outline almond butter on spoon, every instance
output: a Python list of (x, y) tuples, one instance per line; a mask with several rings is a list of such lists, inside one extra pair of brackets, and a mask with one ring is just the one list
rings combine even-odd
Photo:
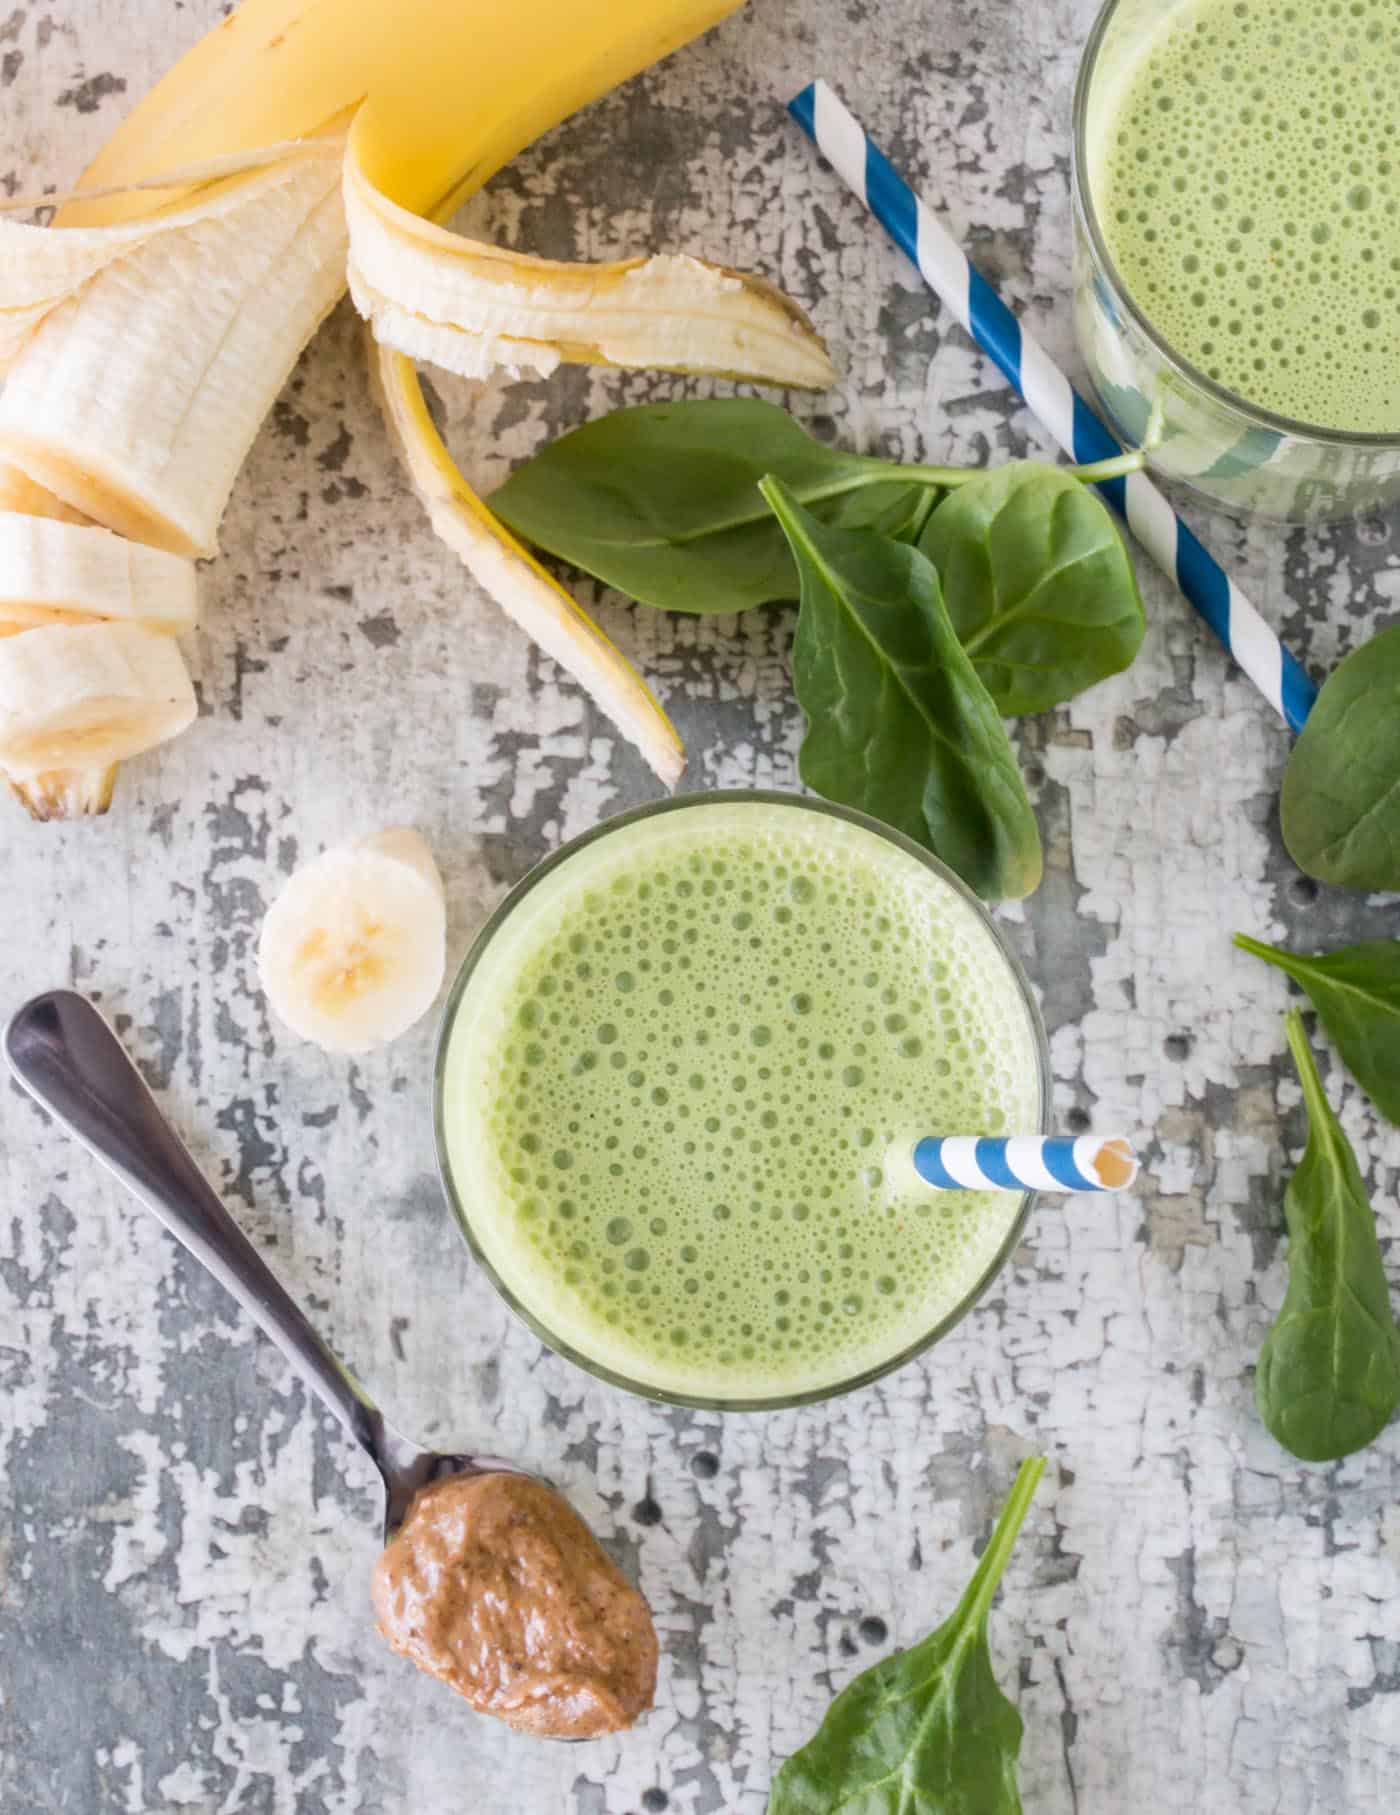
[(475, 1707), (537, 1735), (581, 1739), (626, 1727), (652, 1703), (657, 1667), (657, 1638), (646, 1604), (606, 1556), (587, 1526), (554, 1490), (497, 1455), (429, 1451), (396, 1431), (319, 1335), (235, 1222), (178, 1138), (111, 1028), (89, 1001), (61, 988), (36, 996), (13, 1016), (0, 1043), (15, 1080), (130, 1190), (238, 1301), (372, 1462), (384, 1485), (384, 1550), (373, 1579), (380, 1626), (390, 1643), (457, 1690)]
[(554, 1738), (587, 1739), (628, 1727), (653, 1704), (659, 1645), (648, 1607), (568, 1503), (534, 1477), (502, 1473), (451, 1476), (421, 1488), (373, 1572), (373, 1596), (380, 1631), (392, 1647), (465, 1698), (471, 1706), (521, 1731)]

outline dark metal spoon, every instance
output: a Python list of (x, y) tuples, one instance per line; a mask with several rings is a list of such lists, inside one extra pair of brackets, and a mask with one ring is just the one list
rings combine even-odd
[(507, 1461), (471, 1453), (435, 1453), (415, 1445), (392, 1428), (357, 1381), (327, 1347), (242, 1232), (171, 1127), (114, 1032), (93, 1005), (72, 991), (54, 990), (35, 997), (14, 1015), (4, 1035), (5, 1054), (15, 1078), (36, 1100), (128, 1188), (244, 1307), (373, 1461), (385, 1485), (385, 1543), (405, 1518), (412, 1496), (425, 1483), (453, 1473), (525, 1472)]

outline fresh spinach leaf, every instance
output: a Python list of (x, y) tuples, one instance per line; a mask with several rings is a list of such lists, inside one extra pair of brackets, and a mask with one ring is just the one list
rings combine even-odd
[(1284, 776), (1281, 804), (1282, 832), (1288, 851), (1302, 871), (1325, 882), (1366, 890), (1400, 890), (1400, 625), (1384, 631), (1353, 652), (1328, 677), (1294, 745)]
[(769, 477), (760, 486), (791, 544), (801, 583), (801, 605), (793, 653), (794, 689), (809, 723), (798, 761), (803, 782), (828, 798), (870, 813), (926, 846), (985, 899), (1028, 895), (1041, 880), (1042, 854), (1038, 829), (1002, 719), (957, 639), (942, 600), (936, 569), (918, 550), (869, 532), (830, 529), (804, 510), (778, 479)]
[(1236, 933), (1235, 945), (1285, 972), (1305, 990), (1342, 1059), (1378, 1109), (1390, 1122), (1400, 1124), (1400, 941), (1393, 939), (1370, 940), (1313, 958)]
[(1304, 1095), (1310, 1130), (1305, 1153), (1285, 1192), (1288, 1283), (1282, 1308), (1262, 1347), (1256, 1378), (1256, 1401), (1264, 1423), (1280, 1444), (1304, 1461), (1327, 1461), (1346, 1456), (1370, 1443), (1386, 1426), (1400, 1401), (1400, 1332), (1395, 1323), (1373, 1215), (1352, 1148), (1325, 1097), (1299, 1010), (1286, 1016), (1287, 1037)]
[(1145, 617), (1132, 563), (1110, 514), (1099, 497), (1065, 469), (1021, 461), (981, 473), (956, 489), (932, 514), (918, 544), (938, 570), (948, 611), (959, 637), (999, 710), (1007, 716), (1047, 710), (1133, 663), (1145, 633)]
[(995, 1683), (986, 1637), (990, 1604), (1045, 1465), (1042, 1457), (1023, 1462), (993, 1535), (955, 1612), (941, 1627), (913, 1647), (879, 1662), (837, 1696), (813, 1739), (783, 1764), (770, 1793), (767, 1815), (950, 1815), (1020, 1815), (1017, 1763), (1023, 1728), (1021, 1716)]
[(943, 469), (913, 468), (835, 450), (815, 441), (782, 408), (756, 399), (725, 399), (645, 405), (613, 412), (553, 441), (515, 472), (489, 499), (491, 510), (522, 537), (647, 605), (692, 613), (734, 612), (798, 594), (797, 577), (784, 535), (756, 490), (765, 473), (777, 474), (797, 499), (826, 521), (845, 528), (872, 527), (894, 536), (916, 535), (930, 505), (942, 494)]

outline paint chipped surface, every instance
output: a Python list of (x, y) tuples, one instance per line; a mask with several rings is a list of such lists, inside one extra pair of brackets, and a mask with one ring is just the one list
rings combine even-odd
[[(269, 1022), (252, 963), (261, 912), (297, 861), (336, 841), (409, 818), (429, 836), (447, 879), (455, 955), (512, 882), (558, 841), (655, 792), (639, 757), (466, 579), (409, 496), (369, 402), (356, 326), (342, 308), (303, 360), (238, 483), (192, 656), (205, 710), (186, 737), (124, 770), (109, 818), (73, 828), (7, 819), (3, 1009), (41, 982), (70, 982), (99, 998), (247, 1231), (404, 1427), (448, 1448), (480, 1443), (547, 1471), (646, 1590), (664, 1642), (657, 1711), (638, 1732), (572, 1749), (523, 1740), (474, 1717), (376, 1641), (367, 1604), (380, 1510), (368, 1469), (219, 1290), (11, 1088), (0, 1089), (0, 1808), (269, 1815), (761, 1813), (773, 1765), (811, 1732), (834, 1688), (948, 1611), (1022, 1455), (1053, 1456), (995, 1614), (993, 1655), (1026, 1720), (1022, 1798), (1039, 1815), (1147, 1810), (1227, 1815), (1319, 1815), (1389, 1809), (1399, 1768), (1400, 1427), (1364, 1455), (1324, 1470), (1290, 1465), (1252, 1415), (1252, 1363), (1281, 1291), (1281, 1179), (1303, 1136), (1297, 1091), (1282, 1060), (1283, 980), (1228, 949), (1234, 927), (1314, 945), (1393, 930), (1393, 907), (1316, 889), (1287, 864), (1273, 807), (1286, 747), (1270, 714), (1155, 574), (1144, 577), (1152, 628), (1135, 670), (1017, 732), (1047, 841), (1047, 881), (1007, 922), (1043, 992), (1064, 1125), (1143, 1129), (1145, 1179), (1128, 1198), (1046, 1207), (987, 1303), (924, 1362), (828, 1408), (732, 1419), (654, 1409), (591, 1382), (539, 1348), (474, 1271), (437, 1195), (427, 1104), (432, 1029), (354, 1064), (319, 1055)], [(990, 370), (783, 120), (780, 101), (824, 69), (1068, 360), (1068, 95), (1092, 0), (753, 4), (716, 33), (551, 137), (471, 210), (472, 229), (551, 256), (616, 257), (655, 244), (766, 272), (812, 308), (846, 376), (837, 394), (796, 403), (819, 432), (870, 452), (966, 461), (1049, 451)], [(76, 0), (3, 18), (6, 189), (69, 181), (127, 103), (224, 9)], [(787, 685), (790, 613), (686, 621), (601, 600), (600, 617), (661, 691), (692, 751), (688, 785), (794, 785), (800, 722)], [(1318, 672), (1389, 620), (1400, 602), (1400, 530), (1379, 518), (1321, 533), (1209, 525), (1210, 543)], [(475, 387), (435, 378), (452, 442), (484, 486), (553, 431), (623, 401), (706, 391), (668, 378), (564, 369), (548, 382)], [(1333, 1062), (1327, 1074), (1395, 1254), (1400, 1146)]]

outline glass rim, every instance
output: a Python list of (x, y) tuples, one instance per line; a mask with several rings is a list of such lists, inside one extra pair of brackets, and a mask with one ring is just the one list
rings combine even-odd
[(549, 1349), (596, 1378), (651, 1402), (717, 1412), (757, 1412), (792, 1408), (822, 1402), (859, 1389), (907, 1364), (945, 1337), (979, 1301), (1009, 1262), (1024, 1233), (1037, 1193), (1025, 1190), (998, 1250), (981, 1275), (953, 1309), (896, 1354), (849, 1377), (798, 1392), (740, 1397), (682, 1393), (638, 1381), (588, 1356), (550, 1330), (546, 1323), (521, 1301), (501, 1277), (476, 1237), (465, 1202), (451, 1171), (444, 1117), (446, 1062), (456, 1019), (479, 961), (494, 937), (540, 882), (584, 848), (630, 825), (667, 814), (721, 804), (753, 804), (789, 807), (843, 820), (865, 829), (918, 860), (971, 906), (990, 936), (1015, 985), (1025, 1011), (1034, 1046), (1039, 1088), (1039, 1133), (1049, 1133), (1053, 1091), (1049, 1044), (1040, 1010), (1026, 972), (983, 903), (947, 866), (900, 832), (859, 811), (822, 800), (776, 790), (727, 789), (699, 791), (644, 804), (608, 818), (564, 844), (531, 868), (510, 890), (477, 933), (455, 976), (441, 1016), (434, 1061), (433, 1118), (438, 1173), (444, 1195), (470, 1253), (507, 1306)]
[(1116, 299), (1165, 364), (1214, 402), (1229, 408), (1253, 427), (1320, 446), (1385, 453), (1400, 449), (1400, 431), (1372, 432), (1337, 429), (1283, 415), (1248, 400), (1202, 371), (1166, 340), (1135, 299), (1110, 254), (1095, 206), (1088, 174), (1087, 125), (1089, 94), (1104, 41), (1123, 0), (1103, 0), (1086, 42), (1077, 70), (1072, 107), (1071, 187), (1073, 207), (1080, 220), (1098, 266), (1112, 283)]

